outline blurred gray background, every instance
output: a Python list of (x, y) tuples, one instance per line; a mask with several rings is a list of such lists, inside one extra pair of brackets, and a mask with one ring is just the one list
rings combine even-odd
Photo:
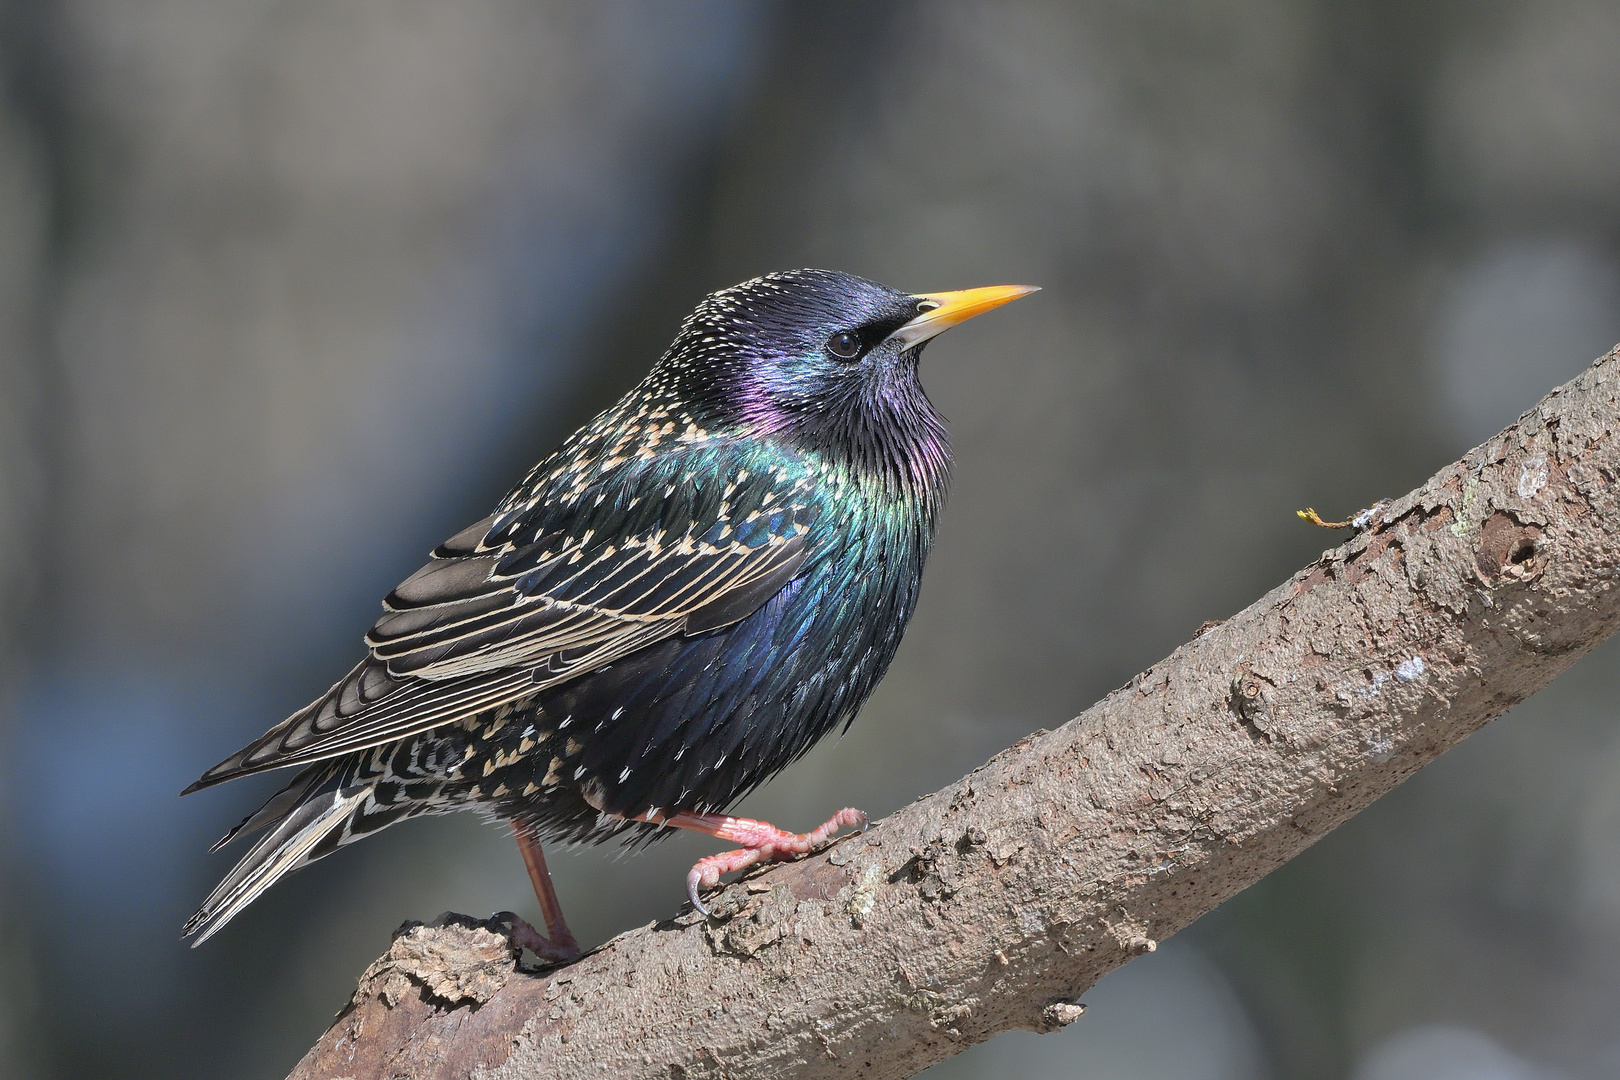
[[(443, 538), (483, 514), (529, 464), (640, 376), (701, 294), (775, 267), (834, 266), (916, 291), (1026, 281), (1046, 291), (935, 343), (923, 376), (952, 425), (960, 468), (918, 614), (893, 671), (850, 735), (824, 746), (743, 808), (799, 828), (848, 803), (881, 815), (959, 775), (1023, 733), (1057, 724), (1335, 543), (1292, 517), (1305, 504), (1340, 516), (1418, 484), (1620, 339), (1620, 6), (1605, 0), (1401, 4), (1395, 0), (1226, 0), (1216, 3), (532, 3), (515, 0), (0, 0), (0, 1076), (279, 1078), (313, 1041), (403, 918), (535, 906), (511, 840), (470, 817), (410, 823), (289, 879), (197, 952), (179, 943), (179, 924), (231, 861), (205, 847), (273, 786), (265, 777), (178, 800), (183, 785), (346, 671), (383, 594)], [(1088, 1015), (1061, 1035), (1009, 1034), (939, 1067), (935, 1077), (1518, 1080), (1620, 1076), (1620, 651), (1611, 645), (1258, 887), (1087, 993)], [(554, 857), (562, 901), (587, 944), (677, 910), (685, 866), (714, 845), (685, 836), (630, 860), (598, 848)]]

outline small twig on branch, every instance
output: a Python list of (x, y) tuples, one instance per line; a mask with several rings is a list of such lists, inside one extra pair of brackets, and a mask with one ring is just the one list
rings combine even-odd
[(1276, 868), (1479, 727), (1541, 688), (1620, 625), (1620, 438), (1620, 350), (1615, 350), (1503, 432), (1380, 512), (1367, 528), (1228, 621), (1209, 629), (1059, 730), (1026, 738), (969, 775), (819, 855), (746, 878), (715, 898), (709, 921), (691, 914), (624, 934), (570, 967), (532, 975), (516, 971), (501, 939), (466, 924), (414, 929), (402, 936), (292, 1076), (489, 1077), (904, 1077), (1009, 1028), (1048, 1030), (1076, 1019), (1075, 999), (1109, 970), (1144, 952)]

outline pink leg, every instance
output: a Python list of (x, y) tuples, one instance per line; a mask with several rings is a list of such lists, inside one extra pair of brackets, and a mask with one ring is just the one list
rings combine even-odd
[(511, 927), (510, 937), (515, 944), (528, 949), (544, 960), (567, 963), (580, 958), (582, 951), (564, 919), (545, 861), (539, 841), (513, 823), (512, 827), (539, 903), (548, 934), (543, 935), (528, 923), (509, 911), (495, 917)]
[(824, 843), (843, 828), (855, 827), (864, 832), (868, 819), (863, 811), (845, 807), (814, 831), (802, 834), (789, 833), (765, 822), (722, 815), (681, 812), (662, 820), (662, 824), (697, 831), (742, 845), (740, 849), (706, 857), (694, 865), (687, 878), (688, 895), (695, 909), (706, 916), (710, 913), (699, 900), (699, 889), (716, 887), (721, 876), (763, 861), (781, 861), (806, 852)]

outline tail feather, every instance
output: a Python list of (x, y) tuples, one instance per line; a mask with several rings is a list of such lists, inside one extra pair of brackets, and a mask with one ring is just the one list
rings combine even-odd
[(321, 784), (330, 781), (338, 770), (334, 763), (319, 763), (299, 772), (292, 781), (226, 833), (209, 848), (210, 853), (217, 852), (242, 834), (254, 832), (271, 824), (286, 815), (303, 800), (307, 793)]
[[(249, 850), (228, 876), (210, 893), (196, 913), (183, 926), (183, 937), (195, 936), (192, 947), (202, 944), (269, 887), (286, 874), (320, 858), (346, 841), (347, 837), (340, 833), (373, 794), (375, 784), (342, 788), (333, 783), (328, 786), (300, 789), (296, 802), (263, 838)], [(299, 785), (296, 781), (224, 839), (228, 839), (275, 805), (285, 805), (282, 797)]]

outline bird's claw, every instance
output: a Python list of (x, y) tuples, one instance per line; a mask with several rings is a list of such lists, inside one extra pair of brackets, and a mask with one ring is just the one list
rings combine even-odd
[(717, 887), (723, 875), (746, 868), (764, 859), (771, 860), (791, 854), (767, 847), (763, 848), (745, 848), (706, 857), (698, 861), (689, 872), (687, 879), (687, 892), (695, 910), (706, 917), (712, 917), (710, 912), (702, 903), (699, 897), (700, 889)]
[[(781, 861), (803, 854), (828, 842), (840, 829), (854, 828), (857, 834), (864, 833), (870, 824), (866, 813), (853, 808), (844, 808), (816, 830), (802, 834), (788, 833), (766, 823), (744, 819), (711, 819), (702, 823), (703, 831), (745, 844), (742, 848), (705, 857), (694, 864), (687, 877), (687, 894), (695, 911), (707, 918), (713, 915), (700, 899), (700, 890), (717, 887), (723, 875), (747, 868), (761, 861)], [(685, 821), (679, 816), (669, 823), (691, 829), (699, 819), (694, 816)], [(717, 827), (709, 827), (716, 820), (725, 822)]]
[(694, 910), (706, 919), (711, 918), (712, 914), (699, 897), (699, 883), (694, 877), (695, 871), (688, 876), (687, 891), (690, 902)]
[(542, 960), (562, 964), (570, 963), (582, 956), (582, 951), (571, 935), (554, 939), (542, 933), (515, 913), (510, 911), (501, 911), (492, 915), (487, 923), (492, 931), (503, 934), (512, 944), (520, 949), (526, 948)]

